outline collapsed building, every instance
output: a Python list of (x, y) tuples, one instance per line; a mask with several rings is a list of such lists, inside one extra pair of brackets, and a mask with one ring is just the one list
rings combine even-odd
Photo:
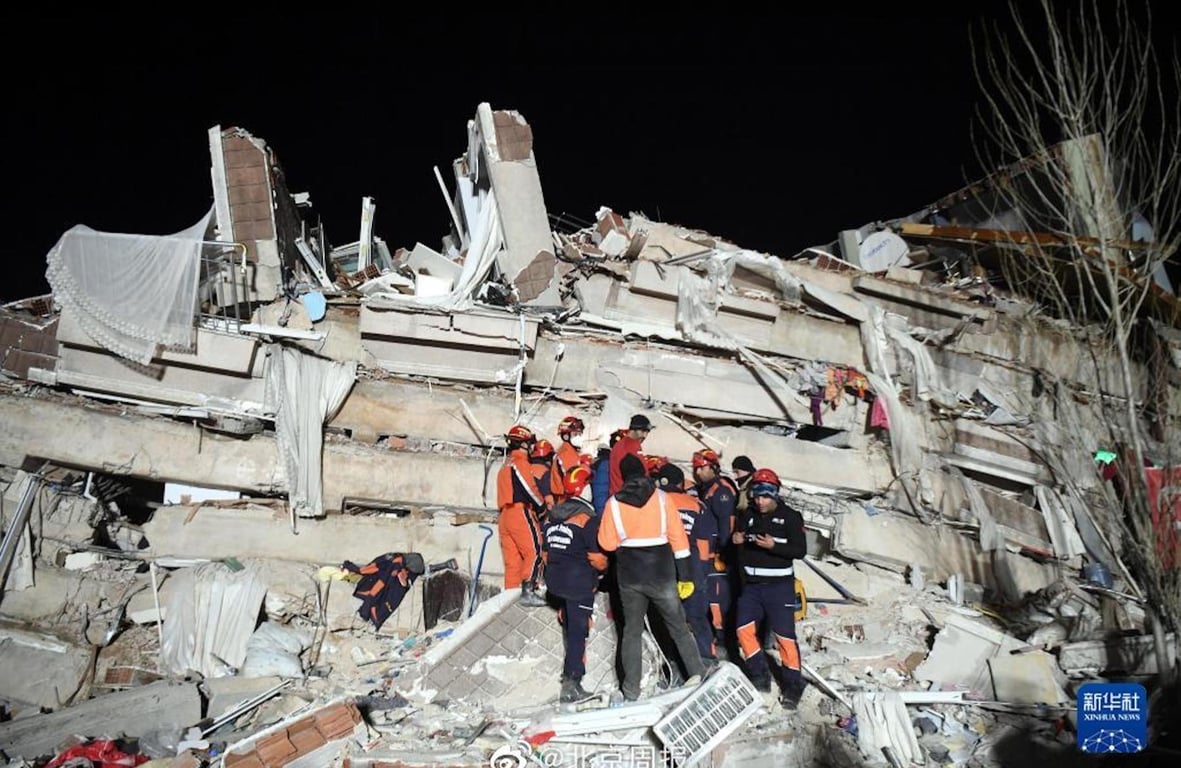
[[(438, 245), (391, 249), (374, 233), (375, 205), (365, 198), (358, 241), (333, 248), (307, 194), (290, 192), (270, 146), (241, 128), (209, 129), (213, 206), (192, 228), (164, 238), (69, 229), (46, 257), (52, 294), (6, 304), (0, 316), (0, 463), (5, 469), (0, 696), (11, 719), (0, 723), (0, 748), (11, 760), (57, 754), (76, 736), (138, 738), (154, 757), (231, 765), (469, 765), (546, 750), (552, 759), (641, 762), (658, 747), (676, 764), (999, 764), (1008, 749), (1068, 744), (1077, 686), (1104, 676), (1147, 680), (1175, 664), (1176, 636), (1161, 659), (1146, 628), (1145, 598), (1122, 559), (1120, 530), (1096, 511), (1114, 502), (1095, 452), (1114, 450), (1088, 401), (1097, 398), (1095, 368), (1117, 365), (998, 276), (1020, 247), (1013, 222), (996, 217), (985, 181), (905, 218), (871, 224), (788, 258), (748, 250), (706, 232), (602, 208), (586, 226), (551, 225), (527, 123), (519, 113), (479, 105), (446, 202), (453, 227)], [(638, 412), (657, 424), (644, 449), (683, 465), (703, 446), (774, 469), (809, 526), (809, 557), (798, 571), (810, 602), (799, 632), (812, 687), (793, 716), (766, 702), (730, 667), (689, 691), (653, 673), (638, 705), (556, 713), (563, 641), (552, 611), (525, 611), (503, 590), (494, 497), (504, 431), (517, 422), (549, 436), (569, 413), (584, 419), (589, 450)], [(1164, 274), (1151, 292), (1154, 341), (1168, 353), (1131, 372), (1163, 431), (1154, 455), (1167, 459), (1167, 430), (1181, 415), (1181, 311)], [(417, 553), (428, 566), (378, 626), (360, 616), (344, 564), (371, 562), (387, 553)], [(613, 612), (600, 596), (586, 679), (615, 688)], [(1162, 536), (1175, 529), (1181, 507), (1161, 493)], [(659, 669), (663, 652), (651, 641), (646, 668)]]

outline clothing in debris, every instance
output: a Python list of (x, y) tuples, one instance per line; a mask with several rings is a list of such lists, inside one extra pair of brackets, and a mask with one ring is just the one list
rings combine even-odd
[(505, 569), (505, 588), (510, 589), (522, 587), (523, 583), (535, 584), (540, 580), (542, 571), (542, 536), (539, 517), (545, 510), (545, 496), (537, 486), (527, 448), (517, 447), (509, 451), (497, 479), (498, 528)]
[[(802, 690), (803, 680), (800, 669), (800, 655), (795, 630), (795, 586), (793, 562), (807, 554), (803, 518), (798, 511), (776, 498), (770, 512), (760, 511), (758, 498), (751, 500), (751, 510), (738, 520), (734, 540), (737, 547), (742, 584), (736, 607), (736, 630), (740, 651), (751, 679), (761, 687), (769, 681), (769, 670), (760, 638), (760, 626), (765, 622), (775, 637), (786, 692)], [(755, 537), (761, 538), (768, 546), (760, 546)]]
[(677, 590), (677, 582), (692, 582), (689, 541), (676, 508), (643, 472), (642, 463), (638, 471), (628, 466), (628, 478), (619, 492), (608, 501), (600, 523), (598, 541), (603, 551), (616, 553), (616, 575), (623, 611), (624, 627), (620, 645), (623, 671), (622, 689), (625, 699), (634, 700), (639, 696), (642, 671), (641, 649), (644, 620), (650, 606), (655, 608), (689, 676), (703, 675), (704, 665), (688, 625)]
[(606, 570), (607, 558), (600, 550), (597, 539), (599, 521), (590, 503), (578, 497), (573, 497), (557, 505), (551, 512), (544, 529), (547, 591), (549, 598), (560, 601), (559, 620), (562, 624), (565, 649), (563, 680), (579, 683), (585, 673), (585, 651), (593, 614), (594, 598), (601, 572)]
[(399, 605), (417, 577), (425, 572), (425, 565), (421, 555), (414, 553), (385, 553), (362, 567), (350, 561), (342, 562), (341, 569), (360, 576), (352, 594), (363, 601), (357, 613), (379, 629)]

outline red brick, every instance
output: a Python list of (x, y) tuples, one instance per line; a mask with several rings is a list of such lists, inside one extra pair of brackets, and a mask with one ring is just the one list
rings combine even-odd
[(227, 184), (231, 187), (242, 186), (256, 184), (265, 184), (267, 180), (266, 168), (261, 165), (248, 167), (227, 169)]
[(253, 751), (243, 754), (227, 754), (224, 762), (226, 768), (265, 768), (264, 764), (255, 752)]
[(269, 187), (265, 184), (254, 184), (250, 185), (229, 186), (228, 191), (229, 201), (231, 205), (250, 203), (270, 203), (270, 194)]
[(231, 217), (235, 222), (244, 221), (270, 221), (272, 212), (271, 205), (267, 202), (252, 202), (250, 203), (231, 203)]
[(257, 149), (252, 146), (245, 148), (232, 151), (227, 149), (224, 153), (224, 160), (226, 169), (233, 169), (254, 166), (261, 166), (265, 164), (265, 159)]
[(286, 732), (275, 734), (261, 741), (256, 747), (259, 757), (265, 765), (282, 765), (287, 757), (296, 753), (296, 747), (287, 737)]
[(326, 744), (327, 741), (320, 732), (313, 727), (309, 729), (300, 731), (290, 735), (290, 741), (296, 748), (298, 755), (305, 755)]

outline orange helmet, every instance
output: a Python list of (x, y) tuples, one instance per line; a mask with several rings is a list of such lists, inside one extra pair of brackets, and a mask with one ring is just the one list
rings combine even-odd
[(716, 469), (720, 467), (720, 457), (713, 449), (703, 449), (694, 453), (692, 459), (692, 464), (693, 468), (700, 468), (710, 466)]
[(559, 436), (582, 432), (586, 429), (582, 420), (575, 416), (567, 416), (560, 421), (557, 430)]
[(586, 486), (591, 480), (593, 476), (593, 472), (588, 468), (580, 464), (578, 464), (567, 471), (563, 480), (565, 492), (568, 496), (575, 497), (580, 496)]
[(543, 438), (535, 442), (530, 454), (531, 458), (538, 459), (550, 459), (554, 454), (554, 448), (551, 442)]
[(505, 436), (510, 443), (531, 443), (535, 441), (535, 434), (528, 428), (521, 425), (513, 425), (507, 432)]
[(781, 483), (779, 478), (773, 470), (766, 468), (757, 470), (753, 473), (749, 490), (751, 498), (762, 496), (778, 497)]
[(667, 457), (657, 456), (644, 456), (644, 463), (649, 477), (655, 477), (661, 468), (668, 463)]

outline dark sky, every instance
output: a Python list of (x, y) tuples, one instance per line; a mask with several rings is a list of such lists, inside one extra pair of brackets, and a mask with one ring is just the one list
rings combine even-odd
[[(44, 292), (44, 256), (61, 233), (77, 222), (108, 231), (163, 234), (189, 226), (211, 206), (207, 128), (237, 124), (267, 141), (277, 152), (293, 191), (308, 191), (334, 245), (356, 239), (362, 195), (377, 198), (376, 233), (394, 247), (422, 242), (437, 248), (449, 218), (431, 169), (438, 164), (450, 183), (450, 162), (466, 149), (466, 125), (480, 101), (521, 112), (533, 127), (537, 160), (548, 209), (589, 220), (600, 205), (707, 230), (743, 246), (784, 256), (835, 239), (838, 230), (914, 211), (977, 176), (970, 130), (976, 91), (970, 60), (969, 25), (980, 23), (980, 6), (951, 2), (925, 11), (867, 13), (839, 10), (769, 17), (650, 15), (613, 11), (591, 3), (554, 15), (508, 6), (496, 17), (467, 16), (457, 4), (446, 22), (357, 14), (328, 18), (249, 15), (228, 4), (201, 6), (232, 17), (126, 23), (107, 18), (5, 19), (2, 34), (6, 92), (3, 259), (8, 268), (0, 299), (9, 300)], [(1003, 19), (1002, 6), (987, 4), (987, 13)]]

